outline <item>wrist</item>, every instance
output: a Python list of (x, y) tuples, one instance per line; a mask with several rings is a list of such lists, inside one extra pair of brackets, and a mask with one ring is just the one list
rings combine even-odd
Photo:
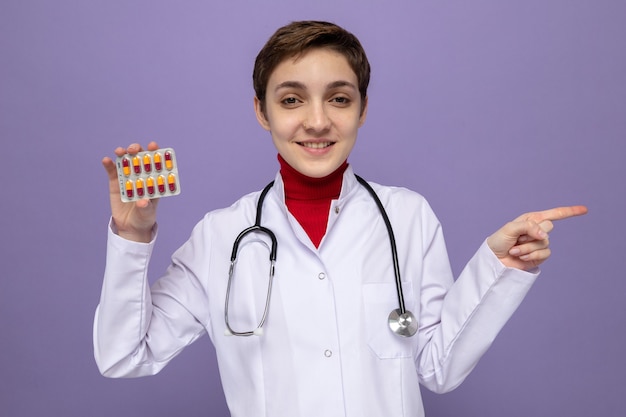
[(154, 235), (154, 231), (156, 223), (147, 229), (121, 228), (116, 223), (114, 217), (111, 220), (111, 229), (113, 233), (119, 236), (124, 239), (131, 241), (142, 243), (148, 243), (152, 241)]

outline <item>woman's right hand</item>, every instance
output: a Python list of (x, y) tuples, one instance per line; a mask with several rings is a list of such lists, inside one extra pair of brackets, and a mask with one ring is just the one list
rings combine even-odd
[[(142, 199), (135, 202), (123, 202), (121, 199), (116, 164), (114, 160), (109, 157), (103, 158), (102, 163), (109, 177), (109, 188), (112, 217), (118, 232), (118, 235), (126, 239), (139, 242), (150, 242), (152, 238), (152, 231), (156, 221), (156, 210), (159, 199)], [(143, 151), (141, 145), (137, 144), (132, 144), (126, 148), (118, 147), (115, 151), (116, 156), (121, 156), (126, 153), (133, 154)], [(158, 149), (158, 145), (154, 141), (148, 144), (147, 150), (154, 151)]]

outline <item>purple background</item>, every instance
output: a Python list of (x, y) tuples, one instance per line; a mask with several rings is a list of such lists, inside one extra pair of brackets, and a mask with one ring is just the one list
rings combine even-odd
[(252, 109), (251, 71), (254, 57), (273, 30), (289, 21), (314, 18), (334, 21), (354, 32), (363, 42), (373, 66), (369, 116), (350, 160), (358, 173), (380, 183), (406, 186), (426, 195), (444, 225), (453, 269), (457, 274), (484, 238), (500, 225), (526, 211), (572, 204), (588, 204), (589, 215), (559, 223), (551, 236), (553, 256), (533, 290), (470, 377), (454, 392), (441, 396), (424, 392), (427, 416), (619, 416), (625, 412), (626, 283), (622, 258), (626, 252), (624, 135), (626, 131), (626, 2), (615, 0), (491, 1), (286, 1), (54, 1), (2, 0), (0, 7), (0, 94), (2, 275), (0, 279), (0, 416), (227, 416), (211, 344), (205, 337), (189, 348), (157, 377), (112, 381), (99, 375), (93, 359), (91, 325), (103, 274), (108, 207), (106, 178), (99, 161), (118, 145), (155, 140), (178, 151), (183, 194), (163, 201), (160, 207), (160, 237), (152, 265), (153, 279), (168, 263), (171, 252), (182, 243), (205, 211), (229, 205), (242, 194), (261, 188), (277, 171), (276, 153), (266, 132), (257, 125)]

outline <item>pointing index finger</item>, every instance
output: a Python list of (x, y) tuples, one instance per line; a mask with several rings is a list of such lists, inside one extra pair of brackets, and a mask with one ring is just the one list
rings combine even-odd
[(571, 217), (583, 215), (587, 213), (588, 211), (587, 207), (582, 205), (578, 205), (574, 206), (570, 206), (558, 207), (542, 211), (530, 213), (526, 216), (527, 219), (535, 221), (539, 223), (546, 220), (554, 221), (566, 219)]

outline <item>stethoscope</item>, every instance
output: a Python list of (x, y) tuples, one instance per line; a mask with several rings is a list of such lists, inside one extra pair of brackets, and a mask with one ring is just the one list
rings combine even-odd
[[(277, 240), (275, 234), (268, 228), (261, 226), (262, 208), (264, 200), (268, 192), (274, 184), (273, 180), (261, 192), (257, 205), (255, 223), (241, 232), (234, 241), (231, 257), (225, 303), (225, 311), (226, 335), (246, 336), (257, 335), (262, 335), (269, 308), (274, 274), (277, 249)], [(229, 322), (229, 303), (232, 279), (234, 274), (239, 244), (245, 236), (252, 233), (261, 233), (266, 235), (271, 239), (269, 279), (264, 310), (261, 318), (255, 329), (251, 331), (234, 331)], [(355, 175), (359, 183), (370, 193), (379, 209), (387, 229), (390, 242), (399, 308), (392, 310), (388, 317), (388, 324), (391, 330), (399, 336), (408, 337), (415, 335), (419, 327), (416, 318), (410, 311), (406, 310), (401, 282), (399, 264), (395, 239), (392, 227), (386, 212), (379, 198), (369, 184), (361, 177)]]

